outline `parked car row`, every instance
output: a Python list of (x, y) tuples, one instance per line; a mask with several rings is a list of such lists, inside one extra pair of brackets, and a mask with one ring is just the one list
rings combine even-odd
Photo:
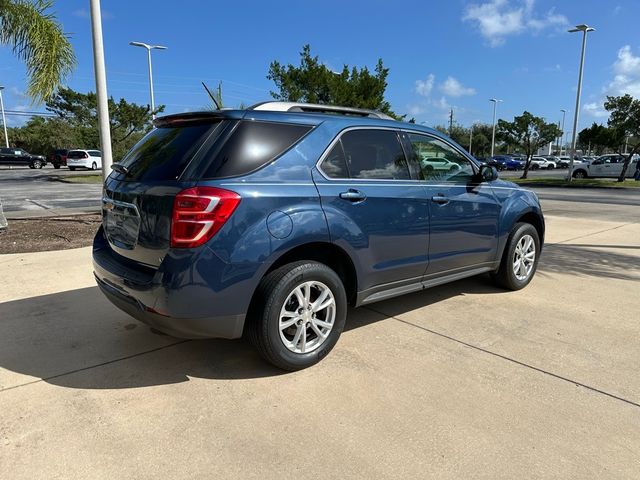
[[(511, 154), (509, 155), (495, 155), (489, 158), (480, 160), (499, 170), (524, 170), (526, 163), (526, 156), (517, 154)], [(560, 169), (570, 167), (571, 156), (560, 156), (548, 155), (546, 156), (533, 156), (530, 167), (531, 170), (545, 169), (549, 170), (558, 168)], [(574, 157), (574, 165), (578, 164), (589, 163), (594, 157)]]
[[(577, 179), (584, 178), (607, 177), (619, 177), (622, 172), (625, 160), (628, 158), (628, 155), (622, 154), (605, 154), (587, 163), (582, 163), (575, 165), (572, 171), (572, 176)], [(638, 162), (640, 161), (640, 155), (635, 154), (629, 163), (625, 176), (627, 178), (632, 178), (636, 170)]]
[(13, 166), (27, 166), (33, 169), (41, 169), (49, 162), (56, 170), (63, 166), (67, 166), (72, 171), (78, 168), (83, 168), (96, 170), (102, 167), (101, 154), (99, 150), (71, 149), (56, 149), (49, 155), (48, 159), (41, 155), (33, 155), (19, 148), (0, 148), (0, 165)]

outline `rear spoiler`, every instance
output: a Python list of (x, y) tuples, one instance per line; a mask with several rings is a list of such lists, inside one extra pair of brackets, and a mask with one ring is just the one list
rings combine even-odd
[(224, 111), (209, 111), (205, 112), (191, 112), (168, 115), (156, 118), (153, 122), (154, 127), (164, 127), (185, 124), (189, 125), (190, 124), (205, 123), (214, 122), (225, 118), (229, 118), (229, 115)]

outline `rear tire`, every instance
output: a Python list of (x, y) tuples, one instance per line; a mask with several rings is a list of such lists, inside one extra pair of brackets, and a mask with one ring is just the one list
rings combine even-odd
[(75, 167), (68, 167), (70, 171), (75, 171)]
[(583, 179), (588, 178), (584, 171), (580, 170), (576, 171), (575, 171), (572, 176), (576, 179)]
[(539, 236), (537, 231), (534, 226), (528, 223), (517, 223), (513, 228), (508, 238), (499, 269), (492, 277), (496, 284), (501, 287), (510, 290), (520, 290), (529, 284), (536, 272), (541, 249)]
[[(283, 266), (264, 277), (257, 290), (250, 309), (246, 333), (249, 339), (264, 359), (281, 369), (292, 371), (303, 369), (316, 364), (330, 352), (337, 342), (344, 328), (346, 319), (347, 301), (346, 293), (340, 277), (331, 269), (323, 264), (310, 261), (300, 261)], [(315, 310), (327, 303), (327, 307)]]
[(96, 162), (93, 162), (91, 166), (91, 170), (93, 170), (93, 171), (97, 170), (97, 166)]
[(54, 169), (60, 169), (60, 166), (62, 166), (58, 163), (54, 163), (56, 164), (53, 164)]

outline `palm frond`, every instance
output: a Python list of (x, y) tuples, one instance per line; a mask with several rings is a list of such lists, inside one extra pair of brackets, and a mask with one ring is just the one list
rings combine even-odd
[(17, 58), (25, 63), (29, 79), (27, 93), (35, 103), (39, 103), (51, 97), (56, 90), (71, 72), (76, 64), (75, 56), (67, 35), (63, 31), (54, 14), (49, 11), (53, 2), (49, 0), (0, 0), (0, 43), (11, 47)]

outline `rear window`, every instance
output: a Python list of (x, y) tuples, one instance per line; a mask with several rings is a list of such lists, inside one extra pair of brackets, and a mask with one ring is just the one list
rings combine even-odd
[(302, 138), (312, 127), (303, 125), (255, 121), (241, 121), (219, 151), (215, 154), (204, 174), (203, 178), (219, 178), (243, 175), (262, 167), (276, 158)]
[(132, 148), (120, 163), (129, 170), (124, 180), (139, 181), (163, 181), (176, 179), (182, 172), (207, 137), (209, 132), (215, 128), (219, 123), (201, 123), (187, 125), (165, 126), (153, 129)]
[(81, 151), (72, 151), (68, 153), (68, 158), (73, 159), (79, 159), (86, 158), (87, 156), (87, 154), (85, 152)]

